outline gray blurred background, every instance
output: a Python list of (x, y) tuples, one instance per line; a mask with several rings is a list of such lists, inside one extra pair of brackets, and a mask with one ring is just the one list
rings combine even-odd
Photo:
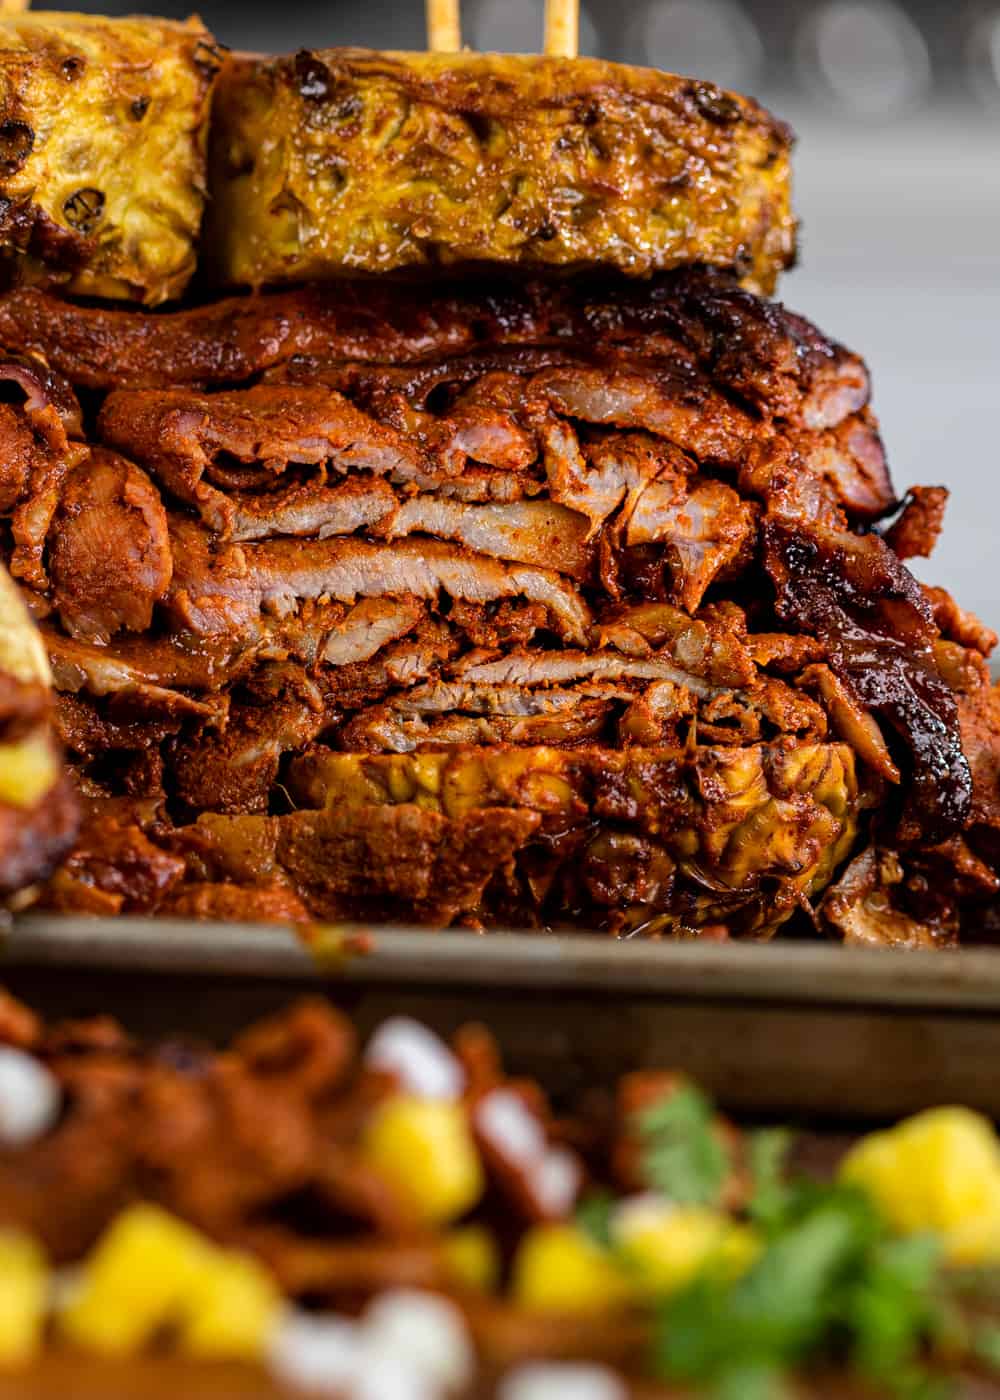
[[(953, 491), (947, 530), (934, 560), (921, 566), (923, 576), (943, 583), (996, 627), (1000, 627), (1000, 48), (1000, 0), (666, 0), (582, 0), (581, 48), (586, 52), (697, 75), (755, 95), (792, 122), (799, 134), (796, 204), (803, 221), (802, 265), (783, 282), (782, 298), (866, 355), (875, 374), (875, 396), (897, 485), (945, 482)], [(287, 50), (300, 46), (349, 43), (401, 48), (424, 48), (422, 0), (282, 0), (281, 5), (244, 0), (240, 3), (203, 3), (199, 12), (219, 37), (234, 47)], [(467, 0), (463, 7), (465, 41), (479, 48), (527, 52), (541, 45), (543, 0)], [(73, 8), (124, 13), (130, 5), (75, 2)], [(163, 0), (158, 11), (182, 17), (192, 6)]]

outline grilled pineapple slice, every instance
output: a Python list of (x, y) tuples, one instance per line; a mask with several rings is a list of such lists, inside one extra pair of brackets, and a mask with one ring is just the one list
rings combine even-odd
[(0, 17), (0, 249), (19, 277), (32, 282), (59, 282), (72, 292), (156, 304), (182, 293), (194, 269), (204, 200), (207, 133), (211, 92), (221, 53), (199, 21), (176, 23), (153, 19), (108, 19), (78, 14), (32, 13)]
[[(20, 814), (31, 809), (54, 787), (60, 772), (55, 747), (44, 716), (40, 722), (29, 706), (40, 688), (49, 689), (51, 676), (46, 652), (15, 585), (6, 570), (0, 564), (0, 805)], [(0, 848), (0, 883), (2, 878), (3, 852)]]
[(63, 775), (51, 723), (51, 677), (47, 655), (14, 582), (0, 564), (0, 900), (49, 872), (75, 835), (77, 812)]
[[(293, 762), (288, 785), (301, 810), (281, 820), (288, 826), (277, 842), (277, 856), (319, 901), (351, 891), (363, 875), (368, 897), (390, 897), (398, 914), (432, 912), (440, 919), (452, 886), (457, 910), (476, 880), (491, 873), (482, 851), (484, 834), (497, 828), (501, 814), (521, 820), (506, 847), (497, 846), (497, 869), (514, 859), (543, 921), (552, 915), (552, 894), (592, 924), (677, 934), (722, 920), (741, 933), (767, 938), (806, 899), (826, 886), (853, 844), (866, 795), (858, 783), (853, 750), (841, 743), (776, 744), (738, 748), (701, 746), (692, 752), (654, 749), (485, 748), (373, 756), (314, 750)], [(490, 923), (493, 912), (486, 905), (477, 911)], [(395, 845), (379, 851), (390, 834)]]
[(567, 268), (603, 263), (635, 275), (692, 262), (739, 268), (750, 287), (768, 292), (793, 255), (795, 226), (789, 203), (790, 131), (756, 104), (695, 80), (593, 60), (477, 54), (411, 54), (333, 49), (277, 59), (240, 59), (227, 65), (217, 87), (212, 133), (210, 229), (205, 252), (222, 284), (248, 285), (440, 264), (488, 261)]
[(52, 681), (47, 652), (41, 639), (31, 620), (17, 587), (4, 567), (0, 564), (0, 675), (5, 675), (22, 684), (32, 684), (48, 687)]

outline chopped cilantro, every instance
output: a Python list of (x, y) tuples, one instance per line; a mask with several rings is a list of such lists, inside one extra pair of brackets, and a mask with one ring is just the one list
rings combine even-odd
[[(763, 1238), (763, 1250), (744, 1276), (734, 1279), (709, 1268), (660, 1306), (655, 1329), (654, 1368), (666, 1381), (707, 1389), (714, 1400), (778, 1400), (784, 1393), (781, 1377), (804, 1369), (849, 1363), (856, 1372), (902, 1400), (935, 1400), (950, 1388), (924, 1367), (926, 1355), (955, 1347), (956, 1332), (937, 1240), (930, 1237), (894, 1238), (870, 1197), (854, 1187), (787, 1175), (785, 1165), (792, 1138), (784, 1129), (753, 1133), (746, 1142), (750, 1187), (746, 1213)], [(675, 1198), (716, 1204), (729, 1170), (729, 1157), (714, 1130), (712, 1104), (695, 1090), (686, 1090), (643, 1116), (644, 1164), (649, 1181)], [(1000, 1333), (979, 1330), (975, 1355), (1000, 1365)]]
[(734, 1282), (706, 1275), (662, 1306), (658, 1322), (655, 1358), (657, 1371), (666, 1379), (728, 1391), (736, 1374), (778, 1375), (808, 1364), (849, 1355), (858, 1370), (907, 1398), (925, 1394), (927, 1378), (918, 1361), (933, 1327), (933, 1282), (939, 1257), (933, 1241), (889, 1239), (873, 1207), (864, 1196), (842, 1186), (798, 1182), (791, 1189), (785, 1218), (748, 1274)]
[(787, 1400), (789, 1392), (781, 1374), (767, 1367), (743, 1366), (728, 1371), (719, 1376), (711, 1389), (711, 1400)]
[(839, 1278), (858, 1246), (857, 1222), (851, 1213), (824, 1206), (776, 1238), (744, 1277), (734, 1283), (704, 1275), (666, 1304), (661, 1314), (657, 1348), (658, 1369), (670, 1380), (712, 1383), (726, 1373), (749, 1366), (784, 1371), (799, 1361), (818, 1338)]
[(789, 1203), (789, 1188), (785, 1178), (786, 1161), (793, 1142), (793, 1136), (788, 1129), (777, 1128), (757, 1131), (750, 1135), (748, 1143), (748, 1164), (751, 1180), (751, 1192), (747, 1212), (754, 1223), (766, 1229), (780, 1220)]
[(974, 1358), (991, 1370), (1000, 1371), (1000, 1327), (995, 1324), (984, 1324), (979, 1327), (973, 1335), (971, 1348)]
[(607, 1249), (611, 1243), (611, 1217), (614, 1206), (614, 1199), (609, 1191), (601, 1191), (590, 1194), (579, 1203), (576, 1212), (576, 1224), (596, 1243)]
[(878, 1240), (866, 1254), (862, 1267), (845, 1290), (844, 1321), (851, 1338), (851, 1350), (855, 1366), (868, 1376), (888, 1383), (911, 1367), (924, 1339), (934, 1331), (934, 1286), (940, 1261), (940, 1247), (934, 1237), (920, 1237)]
[(647, 1183), (679, 1204), (717, 1205), (730, 1170), (730, 1157), (715, 1120), (713, 1104), (695, 1086), (685, 1084), (659, 1102), (637, 1114), (637, 1128), (642, 1147), (642, 1168)]
[[(745, 1138), (749, 1185), (744, 1214), (762, 1241), (761, 1251), (746, 1272), (736, 1278), (710, 1261), (687, 1286), (660, 1302), (655, 1319), (652, 1358), (654, 1372), (665, 1381), (705, 1391), (713, 1400), (787, 1400), (786, 1378), (800, 1372), (849, 1365), (853, 1372), (899, 1400), (939, 1400), (954, 1393), (950, 1381), (927, 1368), (928, 1359), (947, 1365), (965, 1361), (1000, 1372), (1000, 1325), (969, 1315), (970, 1299), (988, 1306), (1000, 1299), (1000, 1269), (953, 1271), (942, 1267), (941, 1243), (933, 1236), (896, 1237), (868, 1194), (852, 1186), (789, 1174), (786, 1164), (793, 1137), (784, 1129), (758, 1131)], [(734, 1164), (710, 1102), (696, 1087), (686, 1085), (636, 1116), (646, 1183), (676, 1202), (719, 1207)], [(609, 1202), (588, 1202), (580, 1215), (595, 1238), (607, 1239)]]

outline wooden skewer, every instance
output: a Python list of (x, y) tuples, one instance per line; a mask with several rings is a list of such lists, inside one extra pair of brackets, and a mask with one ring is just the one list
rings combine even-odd
[(545, 42), (544, 51), (548, 55), (570, 58), (575, 58), (578, 52), (579, 32), (579, 0), (546, 0), (545, 17)]
[(462, 49), (459, 0), (426, 0), (426, 20), (429, 49), (434, 52), (457, 53)]

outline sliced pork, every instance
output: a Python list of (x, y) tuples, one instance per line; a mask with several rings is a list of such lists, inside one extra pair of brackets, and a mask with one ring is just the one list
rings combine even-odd
[(174, 496), (197, 509), (210, 527), (227, 537), (234, 529), (235, 506), (225, 491), (205, 480), (218, 459), (259, 467), (269, 476), (278, 480), (290, 464), (324, 466), (343, 473), (351, 468), (407, 480), (423, 480), (431, 473), (419, 449), (359, 412), (338, 393), (321, 387), (283, 388), (263, 385), (242, 392), (202, 395), (179, 391), (120, 391), (109, 395), (100, 414), (99, 431), (105, 440), (150, 468)]
[(63, 626), (72, 637), (105, 643), (120, 629), (141, 633), (151, 626), (154, 605), (166, 595), (173, 569), (166, 513), (160, 495), (145, 472), (116, 453), (97, 447), (71, 473), (61, 493), (59, 509), (53, 523), (48, 563), (53, 595)]
[(581, 680), (603, 681), (668, 679), (699, 694), (710, 695), (713, 689), (698, 677), (681, 670), (669, 660), (658, 656), (641, 659), (617, 656), (612, 653), (594, 654), (566, 650), (552, 653), (531, 653), (508, 656), (496, 661), (475, 663), (461, 668), (462, 679), (471, 684), (517, 687), (559, 684)]
[(585, 516), (590, 522), (589, 537), (594, 537), (619, 507), (627, 500), (626, 515), (631, 516), (640, 497), (655, 482), (662, 482), (663, 489), (680, 490), (693, 464), (669, 445), (643, 433), (627, 433), (599, 438), (584, 449), (574, 425), (562, 419), (548, 418), (539, 428), (549, 493), (553, 500)]
[(66, 378), (56, 372), (44, 361), (28, 355), (4, 353), (0, 356), (0, 385), (22, 399), (25, 412), (31, 420), (51, 410), (57, 415), (68, 438), (80, 439), (83, 435), (81, 407), (72, 386)]
[(649, 431), (709, 464), (738, 465), (757, 433), (755, 422), (748, 414), (728, 402), (701, 376), (658, 370), (652, 372), (609, 366), (586, 369), (555, 369), (542, 371), (528, 381), (527, 394), (541, 398), (562, 414), (591, 423)]
[(263, 611), (279, 616), (290, 614), (305, 600), (353, 602), (356, 598), (409, 595), (434, 601), (441, 595), (478, 603), (519, 596), (544, 605), (555, 628), (571, 641), (582, 641), (590, 622), (590, 608), (570, 583), (552, 570), (499, 562), (438, 541), (404, 540), (385, 545), (362, 540), (271, 541), (265, 544), (226, 547), (213, 554), (207, 538), (192, 523), (178, 522), (174, 532), (175, 574), (167, 606), (175, 625), (197, 636), (211, 636), (254, 622)]
[(588, 521), (577, 512), (554, 503), (538, 500), (496, 504), (468, 505), (430, 495), (411, 497), (383, 522), (377, 533), (391, 539), (417, 532), (456, 541), (481, 554), (545, 568), (585, 581), (591, 572), (594, 552), (587, 546)]
[(386, 646), (413, 630), (425, 614), (425, 604), (417, 599), (366, 598), (356, 604), (330, 633), (322, 652), (322, 660), (330, 666), (340, 667), (368, 661)]
[(233, 493), (228, 537), (238, 542), (270, 538), (280, 536), (325, 537), (350, 534), (374, 528), (396, 510), (398, 500), (391, 487), (381, 479), (351, 478), (333, 485), (322, 483), (297, 483), (274, 491)]
[(346, 282), (241, 298), (156, 315), (120, 309), (77, 306), (34, 289), (18, 289), (0, 297), (0, 343), (35, 352), (77, 386), (100, 390), (236, 384), (300, 355), (315, 362), (356, 361), (409, 366), (457, 355), (491, 355), (548, 344), (564, 350), (627, 348), (698, 367), (731, 392), (777, 416), (816, 429), (832, 427), (867, 403), (870, 383), (863, 362), (800, 317), (744, 291), (729, 274), (705, 270), (681, 269), (640, 282), (596, 276), (565, 281), (513, 281), (494, 275), (486, 285), (474, 281), (435, 288)]
[(238, 692), (224, 726), (179, 740), (172, 753), (172, 772), (175, 796), (194, 811), (253, 812), (267, 811), (283, 753), (303, 750), (324, 727), (325, 717), (322, 689), (299, 667), (278, 663), (259, 673)]
[(755, 527), (754, 509), (729, 486), (717, 480), (706, 480), (688, 489), (688, 482), (654, 482), (640, 493), (631, 512), (627, 512), (625, 538), (628, 546), (655, 544), (664, 547), (672, 578), (671, 594), (687, 612), (696, 613), (709, 586), (738, 561), (751, 541)]
[[(409, 285), (335, 283), (152, 314), (72, 305), (26, 289), (0, 295), (0, 426), (0, 542), (45, 634), (79, 786), (101, 829), (137, 833), (114, 847), (170, 866), (158, 908), (237, 910), (273, 883), (308, 915), (544, 925), (558, 918), (630, 934), (692, 936), (709, 923), (761, 938), (808, 910), (836, 936), (858, 936), (846, 902), (820, 896), (866, 842), (880, 852), (865, 921), (895, 870), (887, 899), (920, 925), (914, 881), (941, 886), (954, 906), (985, 898), (1000, 869), (1000, 709), (984, 660), (996, 638), (943, 594), (918, 586), (901, 560), (931, 550), (940, 528), (945, 492), (916, 487), (901, 504), (890, 480), (863, 362), (796, 315), (746, 292), (728, 274), (684, 269), (642, 282), (602, 277)], [(96, 901), (94, 882), (66, 867), (51, 902)]]
[(959, 730), (956, 697), (940, 671), (932, 648), (936, 630), (928, 603), (916, 581), (881, 538), (832, 531), (779, 518), (768, 521), (764, 529), (767, 567), (776, 587), (778, 615), (816, 635), (825, 646), (833, 671), (862, 705), (887, 721), (908, 746), (912, 761), (911, 786), (902, 828), (909, 840), (939, 840), (967, 823), (971, 813), (972, 781)]
[(542, 712), (532, 715), (511, 715), (454, 711), (435, 716), (415, 710), (407, 712), (398, 706), (381, 706), (361, 713), (339, 731), (337, 744), (346, 751), (411, 753), (420, 749), (464, 745), (489, 746), (493, 745), (571, 747), (592, 744), (601, 738), (611, 712), (611, 705), (605, 701), (576, 697), (572, 708), (565, 712)]
[(6, 376), (0, 362), (0, 384), (5, 380), (16, 385), (16, 396), (21, 397), (26, 379), (30, 391), (24, 404), (10, 404), (0, 401), (0, 516), (9, 516), (13, 548), (7, 561), (12, 575), (41, 592), (48, 583), (43, 561), (45, 542), (65, 482), (76, 466), (89, 455), (86, 445), (67, 436), (67, 420), (72, 428), (79, 428), (79, 413), (58, 404), (59, 394), (51, 399), (34, 381), (44, 382), (44, 372), (28, 368), (18, 361), (6, 364)]
[(885, 533), (885, 539), (900, 559), (931, 556), (942, 530), (949, 493), (945, 487), (914, 487), (908, 494), (900, 514)]

